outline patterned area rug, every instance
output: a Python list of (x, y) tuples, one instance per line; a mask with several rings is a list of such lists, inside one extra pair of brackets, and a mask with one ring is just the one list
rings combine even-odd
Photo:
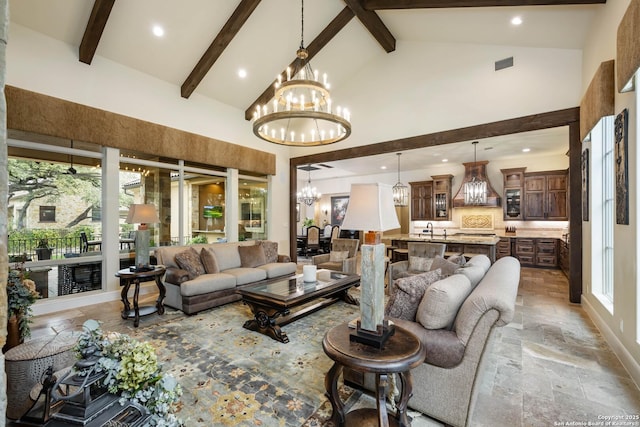
[[(134, 338), (152, 342), (165, 369), (176, 377), (184, 390), (178, 415), (190, 426), (325, 426), (331, 414), (331, 407), (324, 395), (324, 376), (333, 363), (322, 351), (322, 340), (326, 330), (358, 316), (359, 308), (341, 301), (283, 327), (291, 341), (285, 345), (264, 335), (244, 329), (241, 325), (252, 316), (249, 308), (240, 302), (229, 304), (190, 316), (165, 314), (160, 322), (133, 330), (130, 334)], [(342, 398), (348, 406), (357, 400), (361, 393), (343, 385), (341, 389)]]

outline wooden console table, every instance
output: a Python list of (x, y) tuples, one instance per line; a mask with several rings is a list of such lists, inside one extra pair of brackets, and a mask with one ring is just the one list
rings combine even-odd
[[(325, 334), (323, 341), (323, 348), (326, 354), (333, 360), (334, 364), (325, 377), (326, 394), (332, 404), (333, 412), (331, 420), (335, 426), (350, 426), (373, 425), (377, 419), (377, 425), (388, 427), (389, 425), (407, 427), (411, 425), (410, 421), (407, 415), (407, 407), (409, 399), (412, 395), (412, 379), (410, 370), (420, 365), (426, 357), (426, 349), (415, 335), (395, 325), (395, 334), (388, 340), (383, 349), (379, 349), (350, 341), (349, 335), (353, 330), (346, 323), (334, 327)], [(376, 391), (377, 410), (372, 408), (362, 408), (345, 414), (344, 405), (338, 394), (338, 378), (345, 367), (364, 373), (373, 373), (376, 377)], [(390, 418), (387, 413), (386, 402), (387, 388), (390, 374), (398, 374), (400, 380), (401, 394), (396, 413)]]
[[(155, 265), (152, 270), (146, 271), (132, 271), (128, 268), (120, 270), (115, 275), (123, 281), (123, 288), (121, 292), (121, 297), (124, 307), (121, 316), (123, 319), (134, 318), (134, 327), (138, 327), (140, 316), (148, 315), (153, 313), (164, 314), (164, 308), (163, 303), (166, 293), (166, 289), (160, 278), (165, 272), (165, 267), (160, 265)], [(138, 300), (141, 281), (146, 281), (154, 279), (159, 291), (159, 295), (154, 306), (149, 306), (139, 307)], [(128, 297), (129, 290), (132, 283), (135, 285), (133, 300), (133, 311), (131, 308)]]

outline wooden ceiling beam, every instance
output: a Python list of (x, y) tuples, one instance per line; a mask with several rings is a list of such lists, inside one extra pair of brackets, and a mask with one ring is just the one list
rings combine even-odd
[(199, 84), (242, 27), (258, 5), (261, 0), (242, 0), (236, 8), (231, 16), (227, 21), (191, 72), (187, 78), (181, 86), (181, 96), (188, 99)]
[(116, 0), (95, 0), (91, 14), (84, 32), (82, 40), (79, 47), (79, 60), (82, 62), (90, 65), (95, 54), (97, 47), (102, 35), (114, 4)]
[(347, 5), (349, 6), (356, 16), (387, 53), (394, 52), (396, 41), (394, 37), (377, 14), (374, 11), (366, 10), (362, 7), (361, 0), (344, 0)]
[(606, 3), (606, 0), (362, 0), (362, 5), (365, 9), (370, 11), (388, 9), (408, 9), (431, 8), (448, 8), (471, 7), (489, 7), (512, 6), (541, 6), (545, 5), (549, 6), (564, 5), (601, 4)]
[[(340, 12), (318, 36), (306, 47), (308, 54), (307, 61), (310, 61), (340, 30), (346, 26), (355, 15), (351, 8), (347, 6)], [(272, 82), (256, 100), (245, 110), (245, 119), (250, 121), (253, 117), (253, 113), (257, 105), (263, 105), (273, 98), (275, 92), (274, 85), (276, 81), (275, 78)], [(295, 75), (302, 65), (300, 61), (297, 57), (289, 66), (292, 70), (291, 74)], [(286, 74), (286, 68), (282, 73)]]

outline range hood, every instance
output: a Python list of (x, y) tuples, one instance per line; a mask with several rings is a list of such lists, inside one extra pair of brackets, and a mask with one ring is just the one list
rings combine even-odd
[[(490, 162), (485, 160), (486, 161), (480, 161), (464, 163), (465, 171), (464, 177), (459, 189), (452, 201), (452, 205), (454, 208), (465, 207), (472, 207), (476, 206), (485, 207), (501, 207), (501, 197), (493, 188), (488, 178), (486, 171), (486, 165)], [(471, 205), (465, 204), (464, 191), (464, 187), (465, 183), (472, 181), (474, 176), (478, 179), (486, 182), (487, 186), (487, 202), (484, 204), (475, 204)]]

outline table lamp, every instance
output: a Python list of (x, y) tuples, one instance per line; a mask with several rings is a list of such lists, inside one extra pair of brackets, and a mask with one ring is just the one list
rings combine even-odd
[(133, 224), (138, 223), (139, 226), (136, 232), (135, 249), (135, 268), (140, 271), (149, 270), (149, 249), (150, 233), (147, 224), (160, 222), (155, 206), (152, 204), (131, 204), (129, 210), (126, 223)]
[(380, 242), (381, 232), (387, 230), (400, 227), (394, 204), (392, 186), (380, 183), (352, 184), (348, 207), (341, 228), (346, 229), (365, 231), (364, 243), (361, 247), (361, 286), (360, 319), (357, 323), (356, 329), (350, 336), (350, 340), (379, 348), (382, 348), (387, 339), (394, 333), (394, 328), (384, 318), (384, 293), (385, 245)]

